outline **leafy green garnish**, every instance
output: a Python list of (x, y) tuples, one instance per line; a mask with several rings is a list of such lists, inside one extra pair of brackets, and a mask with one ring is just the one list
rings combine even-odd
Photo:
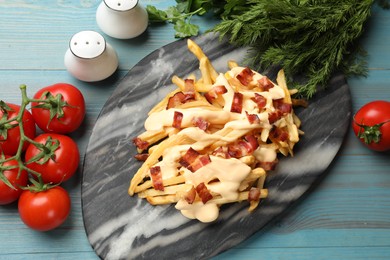
[[(221, 38), (226, 37), (233, 45), (251, 47), (247, 59), (247, 65), (261, 71), (272, 65), (278, 65), (284, 68), (290, 86), (298, 89), (301, 96), (311, 98), (321, 86), (326, 86), (331, 77), (335, 72), (340, 71), (349, 76), (354, 75), (363, 76), (367, 75), (367, 67), (364, 50), (357, 46), (357, 40), (363, 33), (365, 24), (370, 16), (371, 8), (374, 2), (384, 8), (390, 8), (389, 0), (229, 0), (221, 1), (187, 0), (176, 0), (177, 5), (165, 11), (158, 10), (148, 5), (147, 9), (153, 20), (157, 14), (161, 22), (172, 22), (176, 31), (175, 37), (183, 38), (199, 34), (199, 28), (195, 25), (191, 24), (190, 19), (194, 14), (201, 15), (212, 12), (222, 20), (211, 31), (219, 33)], [(298, 81), (294, 78), (297, 74), (305, 81)]]

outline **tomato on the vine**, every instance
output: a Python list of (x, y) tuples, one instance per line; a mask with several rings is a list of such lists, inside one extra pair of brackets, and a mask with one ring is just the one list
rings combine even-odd
[(21, 195), (18, 202), (18, 208), (20, 217), (27, 226), (35, 230), (42, 231), (47, 231), (55, 228), (64, 223), (70, 213), (71, 201), (68, 192), (63, 188), (59, 186), (56, 186), (42, 191), (24, 190)]
[[(6, 121), (16, 118), (19, 112), (21, 107), (15, 104), (1, 102), (0, 105), (0, 153), (6, 154), (11, 156), (16, 154), (18, 149), (19, 143), (21, 138), (20, 133), (20, 128), (17, 121), (14, 121), (6, 123)], [(23, 125), (24, 133), (28, 138), (33, 139), (36, 133), (36, 128), (34, 118), (28, 110), (24, 110), (22, 117), (22, 121)], [(26, 141), (23, 145), (23, 151), (27, 148), (28, 144)]]
[(45, 133), (36, 137), (34, 141), (44, 146), (42, 150), (34, 144), (30, 144), (25, 153), (25, 160), (28, 168), (41, 174), (42, 180), (46, 183), (60, 183), (67, 180), (74, 175), (78, 167), (80, 159), (79, 156), (79, 152), (77, 144), (69, 137), (65, 135), (50, 133)]
[(376, 151), (385, 151), (390, 150), (390, 102), (382, 100), (377, 100), (368, 103), (361, 107), (356, 113), (352, 124), (353, 130), (355, 134), (363, 144), (364, 144), (369, 148)]
[[(73, 85), (65, 83), (59, 83), (45, 87), (36, 92), (34, 96), (35, 102), (31, 102), (31, 112), (39, 128), (45, 132), (49, 132), (65, 134), (75, 131), (81, 124), (85, 116), (85, 102), (82, 93)], [(45, 100), (43, 101), (38, 101), (38, 99)]]
[[(26, 186), (28, 181), (28, 173), (24, 170), (19, 171), (18, 162), (15, 160), (8, 160), (10, 161), (3, 162), (0, 166), (0, 173), (1, 171), (0, 180), (0, 205), (4, 205), (9, 204), (17, 200), (22, 192), (23, 191), (20, 187)], [(10, 156), (4, 156), (3, 159), (8, 159)], [(6, 184), (7, 181), (13, 188)], [(2, 178), (6, 178), (6, 180), (2, 180)]]

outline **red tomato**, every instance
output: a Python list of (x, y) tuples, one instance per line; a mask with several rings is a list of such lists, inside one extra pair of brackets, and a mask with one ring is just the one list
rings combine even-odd
[(47, 190), (36, 192), (28, 190), (24, 190), (19, 198), (18, 207), (20, 218), (27, 226), (35, 230), (42, 231), (47, 231), (55, 228), (64, 223), (70, 213), (71, 201), (68, 192), (63, 188), (59, 186), (56, 186)]
[(390, 150), (390, 101), (377, 100), (368, 103), (359, 109), (355, 115), (354, 120), (352, 126), (355, 134), (359, 139), (363, 143), (368, 147), (373, 150), (378, 151), (385, 151)]
[[(25, 153), (25, 160), (29, 168), (40, 173), (44, 183), (52, 183), (56, 184), (67, 180), (74, 175), (78, 167), (80, 158), (79, 157), (79, 151), (76, 143), (69, 137), (64, 135), (44, 133), (36, 137), (34, 141), (45, 145), (51, 152), (44, 152), (37, 148), (34, 144), (30, 144)], [(43, 157), (36, 162), (28, 163), (30, 159), (41, 153)], [(58, 142), (58, 148), (54, 150), (55, 146), (55, 142)], [(51, 141), (47, 141), (51, 138)]]
[[(14, 169), (3, 170), (3, 174), (14, 187), (14, 190), (1, 180), (0, 181), (0, 205), (4, 205), (9, 204), (17, 200), (22, 192), (23, 190), (19, 186), (26, 186), (28, 181), (28, 175), (26, 171), (22, 170), (18, 178), (18, 174), (19, 168), (12, 168)], [(11, 160), (4, 163), (0, 167), (18, 166), (18, 162), (15, 160)], [(5, 156), (5, 158), (9, 158), (9, 156)]]
[(77, 88), (72, 85), (64, 83), (59, 83), (42, 88), (34, 95), (34, 99), (39, 99), (50, 100), (50, 102), (31, 102), (31, 108), (32, 114), (39, 128), (46, 132), (51, 132), (65, 134), (75, 131), (81, 124), (85, 115), (85, 103), (83, 95)]
[[(10, 119), (16, 118), (19, 112), (21, 107), (19, 105), (8, 103), (6, 103), (11, 110), (7, 112), (7, 117), (4, 112), (0, 108), (0, 148), (3, 154), (11, 155), (15, 155), (17, 151), (19, 145), (20, 139), (20, 129), (16, 121), (6, 124), (1, 123), (5, 120)], [(36, 128), (34, 118), (28, 110), (24, 110), (22, 118), (24, 132), (26, 136), (32, 139), (35, 137), (36, 132)], [(23, 151), (27, 148), (28, 144), (26, 141), (23, 146)]]

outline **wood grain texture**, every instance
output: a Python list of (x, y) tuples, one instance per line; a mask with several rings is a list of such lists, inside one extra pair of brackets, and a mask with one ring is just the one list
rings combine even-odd
[[(264, 233), (252, 236), (249, 240), (215, 258), (218, 259), (389, 259), (390, 253), (390, 153), (377, 153), (364, 149), (350, 131), (339, 154), (328, 171), (327, 175), (304, 200), (298, 203), (286, 214), (269, 225)], [(76, 80), (67, 73), (63, 64), (63, 58), (70, 38), (73, 34), (82, 30), (99, 30), (95, 21), (95, 10), (101, 1), (95, 0), (60, 0), (54, 1), (0, 0), (0, 99), (16, 103), (20, 102), (18, 86), (23, 83), (28, 85), (28, 91), (31, 95), (41, 87), (58, 82), (67, 82), (78, 86), (85, 96), (87, 103), (87, 117), (81, 129), (71, 135), (78, 142), (82, 155), (85, 150), (92, 128), (101, 108), (125, 73), (141, 59), (152, 51), (174, 40), (172, 25), (150, 26), (146, 33), (136, 39), (123, 41), (106, 37), (107, 41), (116, 49), (120, 59), (120, 66), (118, 72), (108, 79), (98, 83), (86, 83)], [(80, 189), (80, 176), (76, 176), (64, 185), (70, 192), (72, 203), (72, 212), (65, 224), (56, 230), (44, 233), (35, 232), (25, 227), (18, 217), (16, 204), (0, 207), (0, 259), (98, 259), (89, 244), (85, 234), (81, 210)], [(348, 80), (351, 92), (354, 112), (365, 103), (377, 99), (390, 100), (390, 13), (375, 6), (361, 43), (368, 52), (369, 74), (367, 78), (352, 78)], [(145, 5), (152, 4), (162, 8), (172, 5), (175, 1), (155, 1), (149, 0), (140, 2)], [(194, 17), (204, 31), (217, 21)]]

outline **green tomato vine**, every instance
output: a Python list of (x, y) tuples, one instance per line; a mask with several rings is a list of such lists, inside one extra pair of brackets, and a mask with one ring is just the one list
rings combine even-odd
[[(3, 119), (8, 117), (7, 109), (11, 109), (6, 105), (4, 101), (0, 101), (0, 107), (4, 110), (3, 117), (0, 122), (0, 128), (4, 130), (3, 138), (6, 139), (8, 130), (14, 127), (19, 127), (20, 139), (16, 154), (7, 158), (4, 155), (1, 151), (0, 164), (0, 180), (4, 182), (8, 186), (13, 189), (16, 189), (4, 175), (5, 171), (18, 168), (18, 178), (23, 170), (24, 170), (33, 175), (39, 180), (37, 181), (32, 178), (30, 180), (34, 187), (34, 191), (44, 190), (57, 185), (44, 185), (41, 178), (41, 173), (35, 171), (26, 166), (30, 163), (35, 162), (40, 164), (44, 164), (50, 159), (55, 160), (55, 152), (59, 146), (59, 141), (55, 139), (50, 138), (43, 144), (35, 141), (27, 136), (26, 136), (23, 123), (23, 115), (28, 106), (32, 102), (38, 102), (40, 105), (38, 107), (50, 110), (50, 121), (57, 116), (57, 118), (61, 118), (64, 113), (62, 108), (69, 105), (62, 100), (62, 95), (53, 96), (49, 93), (45, 93), (40, 99), (33, 99), (28, 97), (27, 92), (27, 86), (23, 84), (19, 87), (21, 91), (21, 97), (22, 99), (19, 112), (18, 112), (17, 116), (9, 119)], [(41, 152), (27, 162), (23, 162), (23, 148), (25, 141), (37, 147)], [(8, 166), (4, 166), (4, 163), (15, 159), (19, 165)], [(20, 187), (23, 189), (32, 189), (28, 187)]]

